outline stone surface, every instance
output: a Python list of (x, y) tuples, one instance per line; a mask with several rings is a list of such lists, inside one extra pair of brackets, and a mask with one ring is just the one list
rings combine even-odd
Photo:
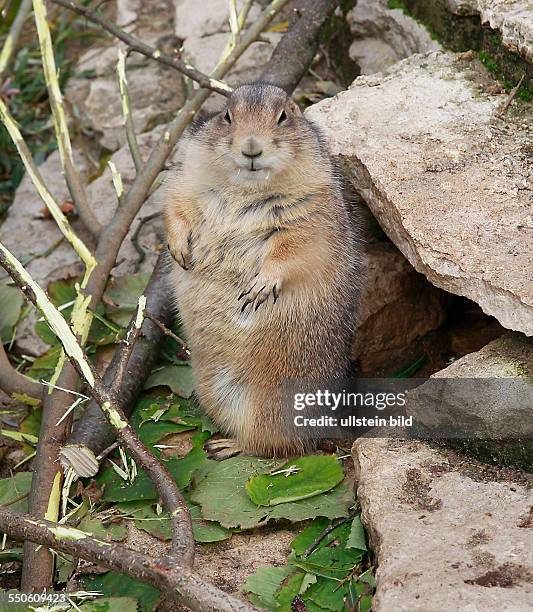
[(362, 373), (369, 373), (393, 363), (401, 351), (410, 345), (414, 340), (439, 326), (443, 322), (444, 314), (440, 293), (420, 274), (416, 272), (402, 254), (389, 242), (370, 242), (365, 246), (363, 271), (365, 279), (360, 302), (359, 322), (352, 350), (352, 358), (358, 360)]
[[(263, 35), (266, 42), (260, 41), (253, 43), (239, 59), (230, 73), (226, 81), (232, 84), (240, 83), (251, 80), (260, 73), (261, 68), (269, 59), (281, 35), (267, 32)], [(183, 52), (189, 61), (195, 65), (201, 72), (208, 73), (216, 66), (228, 40), (228, 34), (221, 33), (202, 38), (194, 36), (187, 38), (183, 45)]]
[[(205, 73), (209, 73), (216, 66), (229, 39), (229, 5), (227, 0), (214, 0), (201, 5), (195, 0), (175, 0), (176, 5), (175, 26), (176, 35), (183, 40), (181, 52), (184, 59)], [(224, 80), (233, 86), (253, 81), (259, 77), (263, 67), (269, 59), (282, 34), (274, 32), (264, 32), (261, 41), (254, 42), (239, 59)], [(203, 107), (208, 111), (217, 110), (223, 102), (223, 97), (217, 94), (212, 94)], [(246, 24), (252, 23), (260, 13), (261, 8), (256, 2), (250, 10)], [(242, 2), (237, 2), (238, 9), (242, 6)]]
[(533, 61), (533, 5), (531, 0), (446, 0), (447, 7), (450, 12), (460, 15), (474, 15), (479, 14), (483, 25), (488, 25), (494, 30), (498, 30), (501, 34), (503, 45), (511, 50), (519, 53), (525, 58)]
[(501, 119), (496, 113), (505, 96), (486, 94), (483, 90), (489, 80), (482, 66), (462, 63), (458, 56), (437, 52), (424, 55), (416, 55), (395, 65), (384, 75), (367, 76), (356, 79), (349, 90), (309, 108), (306, 116), (320, 126), (358, 194), (365, 200), (387, 234), (415, 268), (437, 286), (477, 302), (487, 314), (494, 315), (505, 328), (533, 334), (533, 297), (531, 235), (533, 220), (531, 201), (531, 167), (527, 164), (531, 153), (531, 113), (518, 104)]
[(360, 66), (361, 74), (366, 75), (382, 71), (398, 61), (416, 53), (422, 53), (439, 49), (440, 45), (436, 41), (432, 40), (427, 30), (412, 18), (406, 15), (399, 9), (388, 9), (388, 0), (358, 0), (356, 6), (348, 13), (347, 18), (354, 39), (349, 51), (351, 57)]
[(377, 612), (445, 612), (452, 608), (468, 612), (492, 610), (515, 612), (529, 610), (533, 596), (533, 535), (531, 517), (533, 494), (523, 472), (491, 469), (466, 461), (455, 453), (437, 451), (420, 442), (401, 442), (393, 440), (360, 438), (354, 445), (352, 452), (355, 464), (358, 496), (362, 511), (362, 520), (368, 531), (377, 566), (377, 587), (372, 609)]
[[(132, 242), (133, 236), (139, 225), (140, 219), (159, 212), (161, 207), (156, 193), (148, 198), (134, 220), (124, 241), (117, 257), (118, 265), (113, 268), (113, 276), (120, 276), (138, 271), (151, 272), (162, 246), (162, 222), (160, 217), (145, 223), (138, 237), (138, 242), (145, 252), (145, 259), (141, 264), (137, 265), (139, 255)], [(116, 197), (109, 168), (107, 165), (103, 174), (88, 186), (88, 193), (99, 221), (104, 224), (109, 222), (112, 218), (116, 209)], [(134, 166), (128, 147), (124, 146), (113, 155), (111, 159), (122, 176), (125, 190), (129, 188), (135, 176)], [(139, 136), (140, 154), (146, 159), (150, 150), (161, 137), (164, 129), (162, 126)]]
[[(65, 240), (61, 241), (61, 234), (53, 219), (44, 213), (45, 206), (35, 189), (29, 176), (25, 174), (18, 188), (13, 202), (4, 220), (0, 226), (0, 240), (15, 256), (23, 261), (27, 270), (42, 287), (46, 287), (49, 282), (82, 273), (82, 265), (74, 251)], [(55, 150), (38, 169), (53, 196), (60, 205), (71, 198), (62, 175), (59, 153)], [(17, 326), (17, 343), (24, 353), (39, 354), (48, 348), (35, 334), (33, 330), (37, 315), (32, 309), (27, 317), (22, 319)], [(73, 226), (82, 238), (89, 238), (79, 222), (74, 221)], [(80, 154), (75, 154), (76, 165), (82, 170), (87, 167)], [(0, 269), (0, 278), (7, 274)]]
[[(117, 49), (127, 50), (122, 42), (115, 41), (111, 46), (104, 42), (87, 50), (80, 58), (76, 67), (76, 73), (83, 75), (70, 79), (65, 92), (68, 100), (76, 109), (83, 127), (97, 132), (102, 146), (112, 151), (117, 150), (126, 142), (126, 137), (116, 74)], [(168, 121), (183, 103), (183, 86), (181, 73), (134, 52), (127, 58), (127, 73), (133, 118), (137, 134), (148, 131), (157, 125)], [(174, 6), (171, 0), (159, 0), (144, 7), (140, 2), (122, 2), (117, 7), (117, 12), (122, 24), (130, 24), (127, 29), (143, 41), (169, 54), (176, 46), (173, 34), (173, 20)]]
[[(197, 0), (176, 0), (175, 21), (175, 33), (178, 38), (185, 39), (191, 36), (202, 37), (223, 32), (229, 32), (229, 2), (226, 0), (211, 0), (200, 5)], [(251, 23), (256, 19), (260, 12), (260, 8), (256, 3), (250, 10), (247, 20), (247, 24)], [(240, 9), (243, 3), (237, 2), (238, 9)]]
[[(519, 333), (509, 333), (491, 342), (478, 351), (464, 356), (435, 374), (426, 382), (409, 393), (410, 399), (407, 405), (407, 414), (412, 415), (416, 423), (430, 428), (434, 435), (455, 437), (455, 445), (476, 455), (488, 456), (505, 464), (515, 464), (529, 469), (533, 464), (533, 340)], [(455, 431), (454, 436), (448, 434)]]

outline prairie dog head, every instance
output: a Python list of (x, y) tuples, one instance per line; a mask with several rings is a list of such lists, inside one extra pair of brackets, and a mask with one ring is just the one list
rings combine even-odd
[(316, 162), (321, 163), (320, 147), (317, 135), (294, 101), (280, 88), (263, 83), (238, 87), (229, 98), (226, 106), (203, 125), (197, 134), (202, 144), (202, 151), (211, 172), (215, 172), (231, 185), (244, 188), (267, 188), (269, 183), (297, 176), (301, 180), (316, 178)]

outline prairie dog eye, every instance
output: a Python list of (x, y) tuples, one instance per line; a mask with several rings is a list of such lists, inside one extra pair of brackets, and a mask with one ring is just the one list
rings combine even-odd
[(285, 111), (286, 110), (282, 110), (279, 116), (277, 121), (278, 125), (282, 124), (283, 122), (287, 120), (287, 115)]
[(224, 120), (227, 121), (225, 122), (231, 125), (232, 123), (232, 118), (229, 110), (226, 110), (226, 112), (224, 116)]

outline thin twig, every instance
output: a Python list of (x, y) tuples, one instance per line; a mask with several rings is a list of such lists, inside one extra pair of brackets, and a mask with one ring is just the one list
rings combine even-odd
[(524, 80), (526, 75), (524, 73), (521, 78), (515, 87), (511, 89), (498, 113), (501, 117), (505, 114), (516, 95)]
[(113, 22), (105, 18), (102, 14), (97, 11), (93, 11), (70, 0), (52, 0), (52, 2), (63, 7), (73, 11), (85, 17), (92, 22), (97, 24), (117, 38), (125, 43), (130, 49), (157, 61), (162, 64), (173, 68), (197, 82), (202, 87), (218, 93), (227, 97), (231, 94), (232, 88), (216, 78), (210, 77), (199, 71), (193, 66), (186, 63), (177, 57), (164, 54), (160, 50), (150, 46), (122, 29)]
[(10, 506), (14, 504), (27, 498), (30, 492), (26, 492), (26, 493), (20, 495), (9, 501), (2, 504), (0, 504), (0, 508), (5, 508)]
[(84, 186), (74, 163), (69, 133), (56, 68), (52, 43), (44, 0), (33, 0), (35, 19), (39, 39), (45, 79), (48, 91), (54, 126), (61, 160), (67, 184), (73, 201), (84, 224), (93, 236), (98, 236), (101, 226), (92, 209)]
[(161, 212), (157, 212), (143, 217), (139, 219), (139, 223), (132, 236), (131, 241), (138, 254), (138, 257), (133, 266), (136, 273), (146, 257), (146, 254), (139, 242), (139, 236), (141, 231), (145, 224), (153, 219), (161, 216)]
[(19, 6), (17, 14), (13, 21), (5, 40), (4, 45), (0, 54), (0, 87), (9, 70), (11, 62), (14, 56), (18, 46), (18, 42), (26, 19), (32, 7), (32, 0), (22, 0)]
[(26, 395), (33, 398), (42, 399), (43, 395), (43, 387), (37, 382), (17, 371), (10, 363), (2, 343), (0, 339), (0, 388), (10, 396), (14, 394)]
[(335, 520), (330, 523), (319, 535), (310, 545), (305, 551), (304, 557), (308, 557), (329, 534), (333, 531), (339, 526), (349, 521), (349, 520), (353, 518), (351, 515), (347, 517), (342, 517)]
[(77, 253), (84, 263), (86, 267), (95, 269), (96, 261), (88, 248), (72, 229), (66, 217), (48, 189), (34, 161), (31, 153), (16, 123), (2, 99), (0, 97), (0, 119), (6, 128), (11, 138), (17, 149), (21, 159), (30, 178), (37, 191), (59, 228), (61, 232)]
[(178, 336), (151, 313), (145, 309), (144, 316), (151, 321), (167, 336), (173, 339), (188, 353), (190, 352), (188, 348), (187, 344), (183, 339)]
[(124, 117), (126, 133), (128, 144), (137, 174), (141, 171), (143, 163), (138, 144), (131, 109), (126, 72), (125, 54), (119, 47), (118, 52), (117, 73), (121, 98), (123, 115)]
[(135, 343), (141, 332), (142, 324), (145, 316), (146, 300), (146, 296), (140, 295), (138, 303), (137, 314), (131, 321), (124, 339), (121, 345), (117, 350), (120, 351), (119, 356), (119, 360), (116, 373), (116, 384), (118, 388), (126, 373), (128, 363), (132, 353)]

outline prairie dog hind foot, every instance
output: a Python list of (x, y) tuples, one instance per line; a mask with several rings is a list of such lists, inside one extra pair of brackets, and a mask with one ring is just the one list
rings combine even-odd
[(242, 450), (241, 446), (236, 440), (229, 438), (224, 438), (222, 439), (211, 440), (205, 443), (204, 447), (210, 459), (220, 461), (241, 454)]

